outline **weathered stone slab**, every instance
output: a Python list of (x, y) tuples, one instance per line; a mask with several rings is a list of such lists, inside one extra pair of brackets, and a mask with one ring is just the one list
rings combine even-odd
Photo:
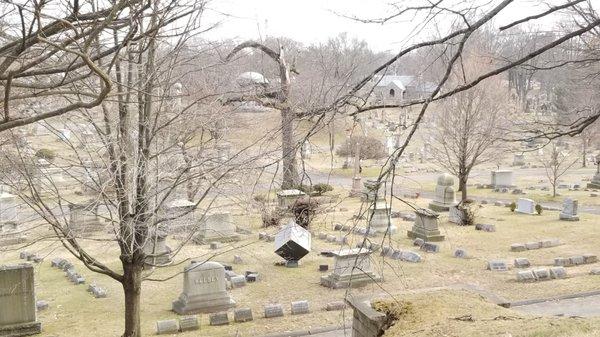
[(231, 277), (231, 279), (230, 280), (233, 288), (240, 288), (245, 286), (247, 281), (246, 282), (246, 277), (243, 275), (239, 275), (237, 276)]
[(166, 334), (174, 334), (179, 332), (179, 325), (177, 320), (175, 319), (171, 319), (169, 320), (165, 320), (157, 321), (156, 324), (156, 331), (157, 335)]
[(559, 279), (566, 278), (567, 274), (565, 268), (563, 267), (551, 267), (549, 270), (549, 271), (551, 278), (555, 279)]
[(209, 324), (212, 326), (228, 325), (229, 324), (229, 320), (228, 313), (226, 312), (220, 312), (216, 313), (213, 313), (209, 315)]
[(284, 315), (283, 310), (283, 308), (281, 304), (269, 304), (264, 307), (264, 317), (267, 318), (281, 317)]
[(526, 251), (527, 249), (525, 245), (520, 243), (516, 243), (511, 245), (510, 250), (514, 252), (519, 252)]
[(545, 280), (550, 279), (550, 274), (548, 270), (549, 269), (541, 268), (539, 269), (534, 269), (533, 272), (534, 274), (538, 280)]
[(541, 248), (540, 242), (529, 242), (525, 243), (525, 245), (526, 249), (527, 247), (527, 250), (533, 250)]
[(526, 258), (517, 258), (514, 260), (514, 264), (515, 268), (529, 268), (530, 266), (530, 261)]
[(468, 257), (466, 250), (462, 249), (456, 249), (454, 253), (454, 257), (459, 258), (464, 258)]
[(241, 323), (251, 321), (253, 321), (253, 316), (252, 312), (250, 308), (240, 308), (234, 310), (234, 321), (237, 323)]
[(292, 315), (305, 314), (309, 313), (309, 302), (306, 300), (300, 300), (302, 301), (297, 301), (291, 302), (291, 313)]
[(181, 332), (197, 330), (200, 328), (199, 322), (197, 317), (195, 316), (183, 316), (179, 318), (179, 322), (180, 330)]
[(325, 306), (326, 311), (331, 311), (344, 310), (346, 307), (347, 306), (345, 302), (343, 301), (333, 301), (335, 302), (330, 302), (326, 304), (326, 308)]
[(421, 261), (422, 259), (420, 255), (418, 253), (410, 251), (402, 251), (400, 256), (401, 260), (408, 262), (415, 263), (417, 263)]
[(518, 271), (517, 274), (517, 281), (522, 282), (534, 282), (537, 280), (535, 274), (530, 270), (525, 270), (523, 271)]
[(439, 252), (439, 246), (436, 244), (431, 243), (429, 242), (425, 242), (421, 247), (420, 249), (423, 251), (431, 253), (435, 253)]
[(493, 271), (507, 271), (508, 269), (508, 267), (505, 261), (499, 260), (489, 260), (487, 264), (487, 269)]

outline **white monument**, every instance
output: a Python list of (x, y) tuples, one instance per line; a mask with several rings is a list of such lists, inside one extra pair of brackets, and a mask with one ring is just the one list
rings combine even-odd
[(202, 244), (208, 243), (213, 241), (222, 242), (231, 242), (240, 240), (240, 235), (236, 231), (236, 227), (229, 212), (220, 212), (216, 213), (205, 214), (199, 221), (198, 228), (193, 240), (195, 243)]
[(374, 273), (371, 266), (371, 250), (360, 248), (344, 249), (333, 253), (334, 261), (334, 267), (333, 272), (328, 275), (321, 277), (321, 285), (330, 288), (338, 289), (339, 288), (350, 288), (363, 286), (370, 283), (380, 281), (381, 277)]
[(0, 223), (13, 222), (17, 221), (19, 207), (17, 203), (17, 197), (7, 192), (0, 192)]
[(509, 170), (497, 170), (491, 172), (491, 184), (494, 188), (507, 187), (513, 187), (513, 171)]
[(519, 198), (517, 201), (517, 206), (516, 211), (517, 213), (530, 214), (535, 214), (535, 203), (533, 200), (525, 198)]
[(578, 200), (569, 198), (566, 198), (563, 203), (563, 208), (559, 215), (559, 219), (561, 220), (572, 221), (579, 221), (578, 212)]

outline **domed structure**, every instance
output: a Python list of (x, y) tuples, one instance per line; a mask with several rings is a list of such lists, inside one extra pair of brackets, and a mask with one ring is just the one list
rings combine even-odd
[(255, 72), (244, 72), (237, 77), (236, 82), (241, 86), (254, 86), (256, 85), (265, 86), (269, 84), (269, 81), (262, 74)]
[(437, 184), (435, 192), (434, 200), (429, 204), (429, 208), (434, 211), (439, 212), (448, 211), (450, 207), (456, 205), (455, 196), (455, 191), (453, 187), (454, 183), (454, 178), (450, 174), (444, 173), (437, 178)]
[(454, 179), (450, 174), (446, 173), (444, 173), (437, 178), (437, 185), (442, 186), (453, 186), (454, 184)]

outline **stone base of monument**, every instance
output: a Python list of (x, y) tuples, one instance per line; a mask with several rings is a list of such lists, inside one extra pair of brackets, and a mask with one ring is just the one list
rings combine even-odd
[(352, 288), (361, 287), (374, 282), (378, 282), (382, 280), (382, 278), (374, 273), (370, 272), (366, 273), (359, 271), (352, 275), (337, 275), (333, 273), (325, 276), (321, 277), (320, 284), (325, 287), (330, 288), (336, 289), (345, 288)]
[(434, 201), (433, 201), (428, 205), (429, 209), (430, 209), (437, 212), (444, 212), (449, 211), (450, 207), (455, 206), (455, 204), (445, 204)]
[[(159, 267), (169, 265), (172, 261), (171, 257), (168, 255), (164, 255), (166, 256), (148, 257), (146, 258), (144, 262), (144, 266), (147, 267)], [(169, 252), (170, 254), (170, 249)]]
[(441, 234), (439, 230), (427, 230), (423, 228), (419, 227), (415, 227), (413, 226), (412, 230), (408, 230), (407, 232), (407, 236), (412, 239), (420, 238), (424, 240), (424, 241), (435, 242), (444, 241), (445, 237), (445, 236)]
[(591, 182), (587, 184), (587, 188), (590, 189), (600, 189), (600, 182)]
[(579, 217), (576, 215), (566, 214), (561, 212), (559, 215), (559, 219), (561, 220), (568, 221), (579, 221)]
[(41, 333), (41, 322), (29, 322), (27, 323), (21, 323), (12, 325), (8, 325), (0, 326), (0, 336), (8, 336), (12, 337), (21, 336), (26, 336), (33, 335)]
[(220, 294), (213, 294), (209, 296), (205, 295), (194, 298), (189, 298), (183, 294), (176, 300), (172, 302), (172, 310), (180, 315), (185, 315), (203, 313), (211, 313), (225, 311), (236, 306), (236, 303), (225, 291)]

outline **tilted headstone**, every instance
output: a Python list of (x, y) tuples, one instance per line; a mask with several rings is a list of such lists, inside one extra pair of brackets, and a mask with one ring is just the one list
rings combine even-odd
[(183, 291), (177, 300), (174, 301), (172, 305), (173, 311), (181, 315), (185, 315), (195, 313), (205, 313), (216, 312), (229, 309), (235, 306), (235, 302), (227, 292), (226, 287), (225, 268), (219, 263), (210, 261), (206, 262), (202, 262), (192, 261), (192, 263), (184, 269)]
[(264, 307), (264, 317), (267, 318), (281, 317), (284, 316), (282, 304), (269, 304)]
[(519, 198), (517, 201), (517, 207), (515, 211), (515, 212), (525, 214), (535, 214), (535, 203), (533, 200), (525, 198)]
[(34, 283), (34, 270), (32, 265), (28, 264), (19, 264), (21, 265), (4, 266), (0, 266), (0, 336), (21, 336), (41, 333), (41, 323), (37, 322), (36, 309), (36, 301)]
[(252, 310), (249, 308), (240, 308), (234, 310), (234, 321), (237, 323), (241, 323), (251, 321), (253, 321), (253, 317)]
[(298, 225), (292, 220), (279, 232), (278, 232), (275, 238), (275, 253), (287, 261), (298, 261), (310, 252), (311, 246), (311, 237), (310, 232)]
[(563, 208), (559, 215), (559, 219), (561, 220), (572, 221), (579, 221), (578, 210), (578, 200), (569, 198), (566, 198), (563, 203)]
[(417, 263), (423, 260), (422, 259), (421, 256), (417, 253), (410, 251), (402, 251), (400, 255), (400, 259), (407, 262), (416, 263)]
[(166, 334), (174, 334), (179, 332), (179, 325), (177, 320), (175, 319), (171, 319), (169, 320), (165, 320), (157, 321), (156, 324), (156, 331), (157, 335)]

